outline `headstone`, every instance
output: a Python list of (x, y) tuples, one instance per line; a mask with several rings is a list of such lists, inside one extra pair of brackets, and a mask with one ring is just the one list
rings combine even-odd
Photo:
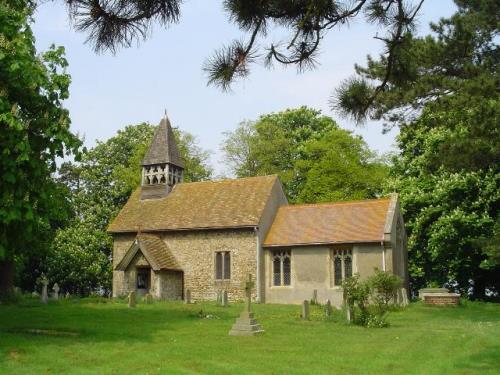
[(60, 289), (57, 283), (55, 283), (52, 289), (53, 289), (54, 293), (53, 294), (53, 298), (54, 300), (58, 300), (59, 298), (59, 293)]
[(324, 307), (325, 315), (326, 317), (330, 317), (332, 314), (332, 309), (331, 302), (328, 298), (326, 302)]
[(190, 289), (186, 289), (184, 303), (186, 304), (190, 304), (191, 302), (191, 291)]
[(222, 293), (222, 297), (221, 306), (226, 307), (228, 306), (228, 294), (226, 290), (225, 289)]
[(153, 302), (153, 296), (149, 293), (147, 293), (144, 297), (144, 302), (147, 304), (152, 304)]
[(47, 304), (48, 300), (48, 293), (47, 289), (48, 283), (49, 283), (47, 278), (44, 275), (41, 280), (42, 286), (41, 302), (45, 304)]
[(402, 304), (403, 306), (407, 306), (409, 302), (408, 301), (408, 295), (406, 289), (407, 288), (402, 288)]
[(137, 307), (136, 306), (136, 293), (135, 291), (131, 291), (128, 296), (128, 307), (133, 308)]
[(216, 299), (216, 303), (219, 307), (222, 303), (222, 293), (219, 289), (217, 292)]
[(65, 295), (64, 299), (65, 298), (66, 299), (70, 299), (71, 297), (70, 293), (68, 292), (66, 292)]
[(317, 290), (315, 288), (313, 291), (313, 296), (311, 301), (311, 305), (312, 304), (316, 305), (318, 302), (317, 294)]
[(234, 336), (252, 336), (259, 333), (263, 333), (264, 331), (258, 323), (254, 317), (254, 315), (251, 309), (251, 295), (252, 289), (254, 285), (251, 275), (249, 275), (248, 280), (245, 284), (246, 303), (245, 310), (241, 313), (239, 318), (236, 321), (229, 333), (229, 335)]
[(302, 311), (301, 318), (304, 320), (309, 320), (309, 302), (306, 300), (304, 300), (302, 306)]
[(34, 291), (32, 293), (32, 297), (38, 298), (40, 295), (38, 292)]

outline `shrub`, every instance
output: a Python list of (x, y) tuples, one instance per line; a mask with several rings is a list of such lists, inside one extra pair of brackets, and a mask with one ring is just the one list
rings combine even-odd
[(375, 269), (375, 274), (367, 279), (369, 286), (373, 302), (377, 305), (381, 312), (387, 311), (390, 303), (396, 301), (397, 292), (403, 285), (401, 278), (391, 273), (382, 271), (378, 269)]

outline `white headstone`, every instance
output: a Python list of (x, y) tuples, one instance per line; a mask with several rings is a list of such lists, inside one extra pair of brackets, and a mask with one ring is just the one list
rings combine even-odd
[(44, 277), (41, 279), (42, 287), (41, 302), (45, 304), (47, 304), (48, 300), (48, 292), (47, 288), (48, 284), (49, 283), (47, 278), (45, 277)]
[(53, 289), (54, 292), (53, 295), (54, 300), (58, 300), (59, 298), (59, 293), (60, 289), (57, 283), (55, 283), (52, 289)]
[(309, 301), (305, 300), (304, 299), (302, 306), (302, 313), (301, 318), (304, 320), (309, 320)]

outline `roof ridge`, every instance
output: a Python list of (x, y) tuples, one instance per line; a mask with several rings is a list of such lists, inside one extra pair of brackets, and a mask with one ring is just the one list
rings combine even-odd
[(299, 204), (292, 204), (281, 206), (280, 209), (282, 208), (293, 209), (291, 208), (303, 207), (326, 206), (340, 205), (351, 204), (370, 203), (373, 202), (389, 200), (392, 198), (390, 197), (385, 197), (381, 198), (376, 198), (357, 200), (344, 201), (330, 202), (307, 203)]
[[(249, 177), (235, 178), (229, 178), (221, 179), (209, 180), (197, 181), (187, 182), (183, 182), (182, 185), (194, 184), (209, 183), (226, 183), (239, 181), (255, 179), (261, 179), (265, 178), (278, 177), (276, 176), (278, 175), (274, 174), (273, 175), (253, 176)], [(181, 185), (180, 183), (179, 186)]]

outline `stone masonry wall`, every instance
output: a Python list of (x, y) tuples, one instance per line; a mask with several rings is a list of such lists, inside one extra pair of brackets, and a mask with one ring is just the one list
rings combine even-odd
[[(193, 299), (215, 300), (219, 290), (227, 290), (229, 299), (233, 301), (244, 299), (244, 283), (249, 273), (253, 275), (254, 281), (256, 272), (256, 235), (253, 230), (223, 230), (217, 231), (211, 230), (192, 232), (178, 232), (174, 233), (164, 232), (162, 237), (169, 247), (184, 273), (184, 291), (189, 288)], [(230, 280), (219, 281), (215, 279), (215, 255), (216, 251), (229, 251), (231, 255), (231, 276)]]
[[(113, 251), (112, 258), (113, 270), (116, 266), (122, 259), (125, 254), (129, 249), (133, 242), (135, 238), (135, 233), (128, 233), (126, 234), (117, 234), (113, 235), (114, 242), (113, 243)], [(128, 290), (128, 280), (125, 279), (125, 271), (113, 271), (113, 293), (113, 297), (118, 297), (127, 295)]]

